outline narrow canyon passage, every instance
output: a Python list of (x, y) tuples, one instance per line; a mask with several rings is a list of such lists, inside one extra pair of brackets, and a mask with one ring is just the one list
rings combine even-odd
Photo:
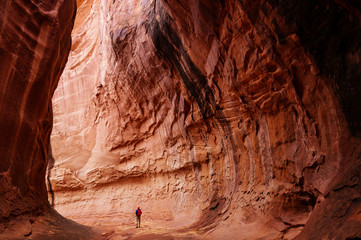
[[(361, 131), (361, 4), (350, 0), (294, 0), (109, 0), (45, 1), (5, 0), (0, 3), (0, 72), (2, 76), (0, 102), (1, 152), (0, 179), (0, 239), (301, 239), (361, 239), (361, 189), (360, 185), (361, 155), (360, 135)], [(135, 229), (135, 210), (139, 205), (142, 210), (142, 228)]]

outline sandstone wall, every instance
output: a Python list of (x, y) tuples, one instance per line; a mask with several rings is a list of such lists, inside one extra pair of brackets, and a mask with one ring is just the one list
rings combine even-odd
[[(6, 1), (0, 1), (0, 113), (0, 239), (71, 239), (81, 238), (92, 239), (95, 234), (90, 228), (84, 227), (62, 217), (51, 208), (48, 202), (45, 181), (45, 174), (48, 163), (49, 145), (53, 118), (51, 99), (67, 60), (71, 45), (71, 35), (76, 9), (75, 1), (45, 1), (41, 0), (31, 1)], [(99, 239), (99, 235), (94, 238)]]
[(244, 230), (246, 239), (259, 237), (274, 238), (292, 238), (305, 229), (299, 237), (305, 239), (321, 236), (343, 238), (360, 234), (360, 222), (356, 218), (359, 207), (360, 114), (358, 105), (360, 98), (360, 20), (359, 7), (351, 1), (255, 1), (161, 0), (123, 1), (85, 0), (80, 4), (73, 34), (73, 44), (69, 60), (53, 98), (54, 122), (52, 141), (55, 164), (50, 177), (55, 197), (55, 208), (64, 215), (85, 224), (132, 223), (135, 206), (142, 205), (145, 221), (176, 227), (192, 226), (214, 238), (225, 236), (234, 237)]
[(44, 1), (0, 1), (0, 73), (1, 77), (0, 86), (1, 91), (0, 100), (0, 124), (1, 128), (0, 147), (0, 179), (1, 183), (0, 196), (0, 214), (1, 220), (38, 210), (47, 204), (47, 194), (44, 177), (47, 164), (49, 140), (52, 127), (52, 111), (51, 98), (66, 62), (71, 44), (70, 36), (75, 8), (73, 1), (54, 1), (50, 2)]

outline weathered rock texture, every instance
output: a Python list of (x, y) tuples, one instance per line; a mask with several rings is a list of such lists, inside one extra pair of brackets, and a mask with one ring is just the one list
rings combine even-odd
[(70, 48), (71, 41), (70, 37), (72, 17), (74, 10), (73, 2), (65, 3), (60, 2), (47, 3), (43, 0), (37, 3), (31, 3), (7, 1), (2, 1), (0, 6), (1, 12), (1, 39), (0, 43), (1, 65), (1, 114), (0, 118), (1, 134), (0, 153), (2, 157), (1, 166), (1, 217), (7, 217), (14, 215), (18, 215), (31, 211), (43, 205), (47, 198), (47, 193), (44, 178), (47, 161), (47, 157), (50, 133), (52, 125), (51, 97), (66, 61)]
[[(89, 236), (89, 231), (62, 217), (49, 207), (44, 176), (48, 162), (48, 150), (52, 125), (52, 108), (51, 99), (67, 60), (71, 45), (71, 32), (74, 20), (76, 6), (74, 1), (8, 1), (0, 1), (0, 111), (0, 157), (0, 239), (22, 239), (26, 236), (43, 239), (47, 235), (40, 236), (46, 225), (46, 235), (50, 229), (59, 236), (70, 232), (61, 228), (65, 226), (71, 226), (85, 236)], [(55, 230), (49, 225), (57, 225)], [(40, 220), (39, 216), (44, 216)]]
[(360, 202), (360, 147), (361, 115), (360, 110), (361, 44), (360, 5), (354, 1), (321, 1), (207, 0), (161, 0), (109, 1), (85, 0), (79, 7), (73, 34), (73, 43), (70, 58), (53, 99), (54, 123), (52, 142), (55, 165), (51, 172), (51, 183), (55, 196), (55, 208), (63, 215), (84, 223), (99, 224), (133, 222), (133, 211), (137, 205), (142, 205), (145, 221), (180, 227), (193, 227), (212, 238), (229, 237), (278, 239), (282, 238), (317, 239), (344, 239), (348, 237), (361, 237)]

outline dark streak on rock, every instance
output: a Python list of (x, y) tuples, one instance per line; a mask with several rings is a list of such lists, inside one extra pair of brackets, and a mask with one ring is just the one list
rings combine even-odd
[(197, 103), (201, 111), (203, 118), (206, 119), (214, 115), (216, 110), (216, 102), (211, 88), (208, 86), (206, 77), (196, 66), (191, 59), (177, 34), (170, 24), (172, 20), (168, 14), (161, 8), (159, 11), (161, 18), (160, 23), (154, 16), (147, 28), (147, 33), (151, 38), (155, 47), (157, 50), (160, 57), (167, 61), (170, 65), (175, 67), (179, 74), (190, 95)]
[[(170, 24), (174, 21), (173, 20), (160, 4), (160, 2), (154, 1), (154, 12), (151, 16), (151, 18), (146, 26), (147, 34), (150, 36), (160, 58), (164, 59), (171, 67), (176, 69), (191, 98), (195, 100), (201, 112), (203, 119), (207, 119), (214, 117), (219, 123), (226, 137), (227, 141), (230, 141), (232, 148), (232, 153), (230, 153), (235, 165), (234, 192), (237, 191), (240, 180), (240, 167), (239, 158), (237, 155), (237, 148), (232, 135), (232, 130), (229, 122), (224, 115), (221, 108), (216, 103), (215, 98), (211, 89), (208, 85), (206, 76), (201, 71), (195, 64), (190, 57), (180, 38)], [(204, 227), (216, 221), (219, 217), (223, 209), (227, 206), (224, 198), (218, 195), (218, 191), (216, 189), (210, 201), (218, 207), (213, 209), (212, 213), (208, 212), (204, 213), (204, 216), (196, 225)], [(159, 20), (155, 19), (158, 14)]]

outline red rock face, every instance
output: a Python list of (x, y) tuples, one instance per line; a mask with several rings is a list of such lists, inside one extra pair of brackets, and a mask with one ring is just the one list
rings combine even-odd
[(2, 77), (1, 86), (1, 114), (0, 118), (1, 134), (0, 152), (2, 159), (0, 163), (1, 179), (1, 217), (7, 217), (20, 215), (43, 206), (47, 199), (47, 193), (43, 176), (46, 168), (50, 134), (52, 126), (52, 113), (51, 98), (66, 62), (71, 43), (70, 34), (74, 9), (73, 2), (66, 3), (39, 1), (33, 3), (2, 1), (1, 6), (1, 36), (0, 43), (1, 65), (0, 72)]
[[(83, 223), (98, 224), (133, 223), (135, 206), (141, 205), (144, 219), (149, 226), (186, 227), (207, 238), (279, 239), (296, 237), (300, 239), (341, 239), (360, 237), (360, 132), (361, 114), (359, 110), (361, 37), (359, 6), (353, 1), (243, 1), (179, 0), (97, 1), (85, 0), (80, 3), (73, 33), (73, 44), (68, 62), (53, 98), (54, 126), (51, 140), (55, 162), (49, 177), (53, 194), (51, 199), (59, 213)], [(68, 48), (72, 8), (64, 3), (66, 15), (58, 15), (62, 26), (24, 20), (22, 35), (13, 27), (19, 5), (6, 3), (1, 14), (12, 21), (2, 21), (1, 48), (2, 64), (0, 71), (7, 81), (2, 81), (4, 114), (0, 119), (4, 132), (1, 147), (5, 160), (1, 162), (3, 202), (0, 208), (3, 216), (20, 215), (44, 206), (45, 196), (44, 174), (47, 159), (51, 116), (48, 103), (64, 64), (67, 52), (58, 50)], [(39, 5), (39, 9), (53, 9), (50, 4)], [(25, 93), (14, 99), (12, 91)]]
[[(54, 130), (52, 138), (56, 163), (52, 173), (52, 185), (55, 192), (55, 208), (63, 214), (84, 223), (105, 222), (133, 222), (129, 213), (140, 203), (147, 213), (150, 224), (195, 227), (212, 238), (242, 236), (246, 239), (259, 238), (293, 238), (303, 230), (299, 239), (344, 237), (359, 235), (360, 222), (357, 218), (359, 178), (359, 148), (360, 117), (358, 109), (360, 87), (359, 82), (360, 30), (357, 9), (351, 2), (334, 3), (305, 1), (296, 3), (272, 1), (183, 1), (165, 0), (161, 1), (115, 1), (102, 4), (96, 1), (84, 1), (78, 12), (80, 17), (73, 33), (74, 42), (70, 59), (54, 98)], [(345, 227), (352, 223), (352, 230)]]
[(54, 239), (54, 235), (59, 239), (65, 235), (80, 235), (91, 238), (90, 230), (63, 218), (49, 207), (44, 176), (48, 162), (50, 135), (52, 127), (52, 108), (51, 99), (67, 60), (71, 45), (71, 32), (75, 15), (75, 6), (74, 1), (37, 1), (0, 1), (0, 87), (1, 91), (0, 98), (0, 157), (0, 239), (23, 239), (29, 236), (33, 239)]

